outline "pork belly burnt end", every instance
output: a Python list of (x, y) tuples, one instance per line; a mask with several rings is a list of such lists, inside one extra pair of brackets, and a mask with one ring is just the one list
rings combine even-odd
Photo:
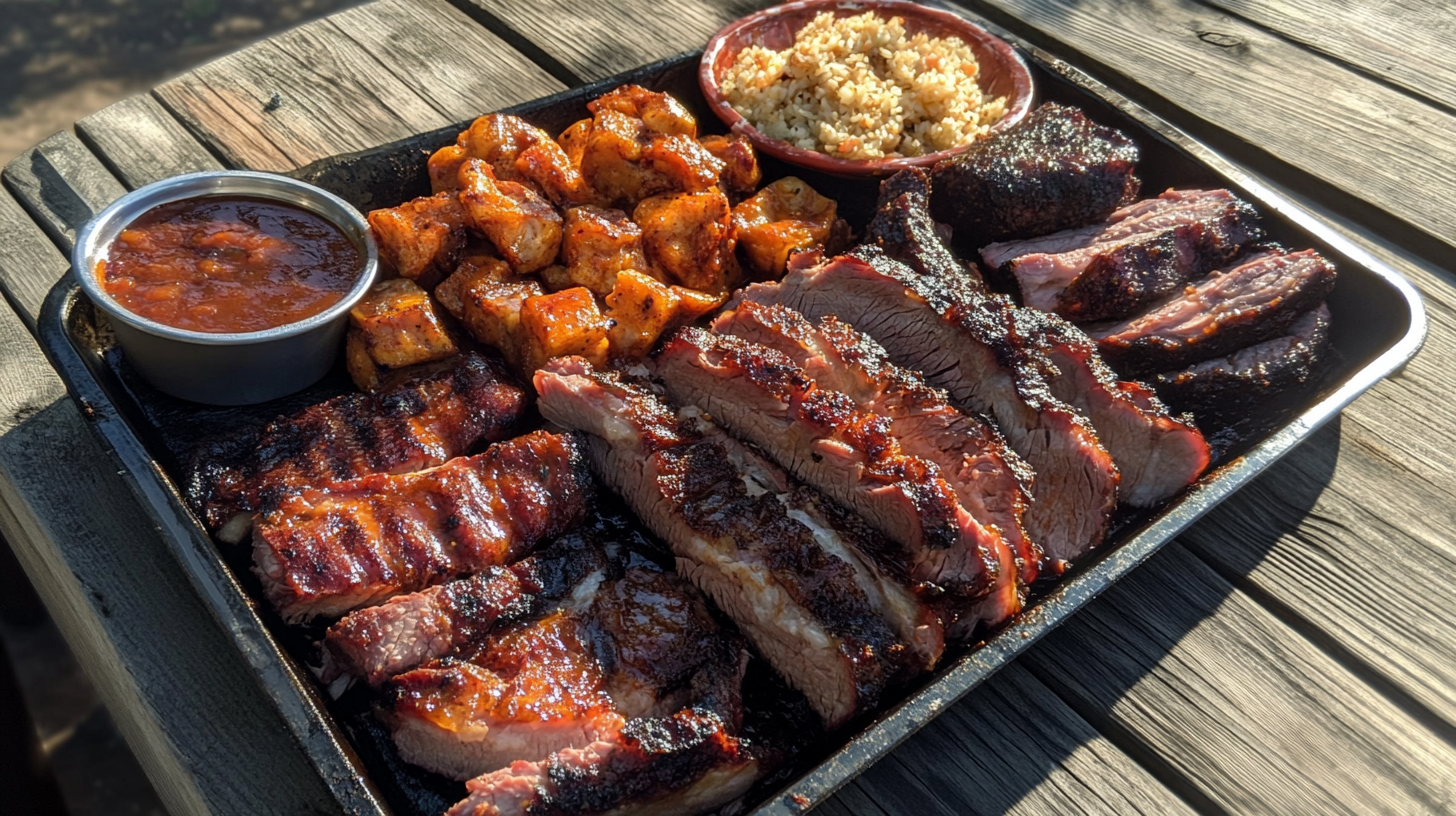
[(466, 213), (454, 191), (447, 191), (428, 197), (421, 197), (392, 208), (371, 211), (367, 218), (378, 245), (380, 258), (403, 277), (413, 280), (425, 289), (431, 289), (453, 270), (466, 243)]
[(479, 456), (458, 458), (434, 469), (401, 475), (375, 475), (322, 488), (309, 488), (285, 497), (277, 508), (260, 518), (254, 529), (254, 562), (267, 598), (288, 621), (338, 614), (406, 592), (418, 590), (460, 575), (517, 560), (541, 539), (558, 535), (581, 521), (591, 485), (578, 437), (538, 432), (492, 446)]
[(454, 806), (445, 816), (577, 816), (632, 813), (647, 816), (711, 812), (743, 796), (761, 773), (760, 763), (714, 715), (686, 709), (669, 717), (636, 719), (609, 739), (599, 740), (583, 748), (564, 750), (540, 762), (521, 762), (467, 782), (468, 797)]
[(1038, 345), (1058, 371), (1049, 377), (1052, 393), (1087, 416), (1120, 472), (1119, 501), (1137, 507), (1150, 507), (1168, 498), (1198, 478), (1210, 463), (1210, 447), (1201, 432), (1186, 418), (1173, 416), (1149, 387), (1141, 383), (1119, 381), (1102, 360), (1093, 342), (1081, 331), (1057, 316), (1029, 309), (1019, 309), (1017, 315), (1020, 334)]
[(1323, 302), (1336, 283), (1334, 266), (1312, 249), (1289, 254), (1275, 247), (1253, 252), (1228, 269), (1214, 273), (1191, 288), (1134, 319), (1088, 331), (1107, 360), (1122, 376), (1138, 376), (1177, 369), (1283, 335), (1295, 319)]
[(588, 431), (594, 469), (674, 551), (680, 569), (727, 613), (764, 658), (807, 698), (830, 728), (875, 705), (888, 685), (935, 665), (943, 645), (942, 627), (933, 612), (862, 556), (863, 549), (887, 545), (835, 521), (810, 490), (792, 485), (781, 471), (697, 416), (681, 418), (650, 392), (573, 358), (554, 361), (535, 378), (543, 415), (557, 424)]
[(454, 358), (445, 369), (423, 373), (375, 395), (351, 394), (338, 397), (269, 423), (257, 440), (241, 446), (236, 439), (204, 442), (191, 454), (183, 488), (190, 505), (225, 543), (241, 542), (251, 527), (253, 513), (271, 511), (287, 493), (376, 473), (403, 473), (439, 465), (484, 441), (497, 441), (520, 417), (527, 406), (527, 397), (498, 362), (471, 351)]
[(953, 489), (932, 462), (906, 455), (895, 439), (887, 418), (861, 411), (847, 395), (821, 388), (786, 356), (765, 346), (689, 327), (667, 340), (654, 358), (655, 370), (676, 400), (695, 405), (736, 434), (759, 446), (788, 471), (855, 512), (901, 547), (894, 556), (916, 584), (932, 584), (961, 599), (990, 598), (984, 613), (994, 625), (1019, 611), (1015, 563), (997, 534), (978, 524), (960, 504)]
[(1182, 288), (1185, 283), (1231, 261), (1245, 245), (1262, 237), (1253, 208), (1226, 190), (1169, 190), (1157, 198), (1142, 201), (1114, 212), (1107, 222), (1029, 240), (993, 244), (980, 251), (986, 263), (1017, 281), (1025, 305), (1057, 313), (1075, 321), (1089, 321), (1127, 317), (1143, 307)]
[(784, 353), (818, 383), (850, 396), (862, 408), (890, 419), (892, 432), (905, 452), (936, 463), (968, 512), (983, 525), (994, 526), (1018, 560), (1022, 584), (1029, 585), (1037, 578), (1042, 558), (1041, 549), (1025, 534), (1023, 518), (1031, 497), (1033, 472), (988, 422), (950, 407), (944, 393), (927, 385), (917, 373), (892, 364), (882, 346), (833, 317), (823, 318), (815, 325), (788, 307), (744, 301), (714, 321), (713, 330), (765, 345)]
[(1119, 206), (1135, 198), (1139, 187), (1134, 171), (1139, 155), (1137, 146), (1121, 132), (1094, 124), (1078, 109), (1047, 102), (1017, 125), (973, 144), (967, 152), (940, 162), (933, 169), (932, 213), (937, 220), (953, 226), (957, 243), (970, 251), (996, 241), (1033, 237), (1102, 220)]
[(1013, 306), (1002, 298), (983, 295), (955, 282), (921, 276), (874, 248), (862, 247), (854, 255), (837, 257), (815, 268), (792, 270), (778, 285), (752, 285), (740, 294), (741, 299), (788, 306), (814, 319), (835, 316), (880, 342), (894, 363), (922, 373), (931, 384), (945, 389), (956, 407), (990, 416), (1013, 448), (1035, 472), (1034, 500), (1025, 517), (1026, 530), (1054, 563), (1079, 556), (1103, 541), (1115, 505), (1119, 476), (1113, 462), (1085, 417), (1052, 395), (1044, 374), (1051, 368), (1044, 355), (1018, 337)]

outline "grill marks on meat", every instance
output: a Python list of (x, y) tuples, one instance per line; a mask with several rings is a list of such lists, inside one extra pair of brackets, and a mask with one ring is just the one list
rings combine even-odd
[(578, 437), (537, 432), (507, 442), (497, 443), (476, 457), (458, 458), (431, 470), (399, 475), (377, 475), (291, 494), (254, 526), (254, 561), (267, 597), (287, 620), (341, 613), (471, 572), (515, 561), (539, 540), (560, 534), (582, 520), (590, 485)]
[(1034, 500), (1025, 517), (1027, 531), (1053, 561), (1070, 560), (1103, 541), (1116, 501), (1118, 471), (1087, 420), (1071, 407), (1053, 396), (1045, 377), (1051, 367), (1044, 355), (1018, 337), (1013, 305), (1001, 298), (983, 295), (955, 283), (921, 276), (875, 250), (861, 247), (863, 257), (841, 256), (815, 268), (790, 271), (779, 284), (750, 286), (739, 298), (787, 306), (815, 319), (834, 315), (877, 340), (896, 364), (922, 372), (931, 384), (945, 389), (957, 408), (990, 415), (1013, 448), (1035, 471)]
[(1030, 585), (1038, 574), (1043, 553), (1024, 531), (1023, 516), (1031, 499), (1032, 471), (989, 423), (950, 407), (944, 393), (927, 385), (917, 373), (892, 364), (883, 348), (841, 321), (829, 316), (813, 324), (793, 309), (744, 300), (713, 323), (714, 332), (733, 335), (782, 352), (822, 386), (843, 392), (861, 408), (889, 419), (891, 431), (906, 452), (934, 463), (953, 488), (963, 507), (981, 524), (995, 528), (1014, 554), (1023, 584)]
[(455, 357), (447, 367), (374, 395), (350, 394), (315, 405), (291, 417), (281, 417), (265, 428), (255, 446), (240, 452), (227, 442), (206, 442), (193, 453), (183, 485), (188, 501), (222, 540), (235, 544), (245, 537), (254, 513), (272, 511), (287, 494), (376, 473), (404, 473), (438, 465), (484, 441), (496, 441), (523, 414), (528, 398), (497, 362), (472, 352)]
[(888, 544), (828, 513), (811, 491), (791, 485), (782, 472), (690, 411), (682, 418), (644, 388), (595, 370), (579, 357), (554, 360), (535, 377), (541, 411), (550, 422), (592, 433), (592, 462), (599, 476), (619, 493), (656, 534), (672, 545), (680, 573), (690, 578), (730, 616), (768, 662), (806, 696), (830, 728), (877, 703), (887, 686), (934, 665), (943, 645), (942, 629), (934, 613), (860, 554)]
[(982, 260), (1008, 277), (1015, 277), (1026, 306), (1053, 312), (1079, 322), (1127, 317), (1147, 305), (1180, 289), (1186, 282), (1231, 261), (1244, 245), (1262, 237), (1253, 208), (1226, 190), (1170, 190), (1157, 197), (1116, 210), (1106, 222), (1024, 241), (991, 244), (981, 250)]
[(946, 245), (941, 234), (944, 228), (934, 222), (930, 214), (930, 180), (925, 171), (918, 168), (909, 168), (890, 177), (881, 183), (876, 212), (866, 230), (865, 242), (879, 246), (888, 256), (904, 263), (920, 274), (951, 279), (966, 279), (970, 282), (979, 283), (979, 275), (968, 270)]
[(1178, 369), (1286, 334), (1295, 319), (1322, 303), (1334, 286), (1337, 275), (1332, 264), (1313, 250), (1289, 253), (1279, 248), (1265, 248), (1248, 255), (1231, 267), (1216, 273), (1138, 317), (1113, 325), (1088, 331), (1109, 363), (1126, 377)]
[(1198, 429), (1184, 419), (1172, 416), (1150, 388), (1140, 383), (1119, 381), (1098, 355), (1095, 344), (1080, 330), (1056, 316), (1028, 309), (1018, 309), (1017, 317), (1021, 335), (1039, 346), (1058, 371), (1050, 379), (1052, 393), (1088, 416), (1121, 474), (1119, 500), (1135, 507), (1149, 507), (1168, 498), (1198, 478), (1210, 463), (1210, 447)]
[(975, 143), (967, 152), (940, 162), (933, 168), (932, 212), (936, 220), (952, 225), (958, 244), (972, 249), (994, 242), (1033, 237), (1102, 220), (1124, 203), (1136, 197), (1139, 185), (1134, 173), (1139, 154), (1137, 146), (1121, 132), (1092, 123), (1080, 109), (1047, 102), (1019, 124)]

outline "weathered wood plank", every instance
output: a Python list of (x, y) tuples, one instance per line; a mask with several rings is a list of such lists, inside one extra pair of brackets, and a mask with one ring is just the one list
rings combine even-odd
[(8, 163), (3, 172), (4, 183), (45, 232), (67, 252), (74, 241), (76, 230), (108, 204), (125, 193), (125, 189), (81, 142), (69, 131), (59, 131)]
[(1073, 5), (1043, 0), (972, 0), (959, 4), (1045, 44), (1097, 74), (1145, 85), (1143, 95), (1154, 94), (1184, 109), (1203, 127), (1221, 129), (1361, 201), (1369, 202), (1447, 244), (1456, 243), (1456, 207), (1431, 205), (1456, 190), (1456, 144), (1447, 135), (1456, 131), (1456, 118), (1256, 27), (1189, 0), (1084, 0)]
[(883, 761), (869, 769), (826, 804), (826, 812), (906, 814), (1012, 814), (1022, 816), (1037, 814), (1193, 814), (1189, 806), (1113, 745), (1018, 664), (1012, 664), (923, 729)]
[(11, 305), (21, 317), (30, 331), (34, 332), (39, 311), (50, 288), (70, 267), (68, 260), (8, 191), (0, 188), (0, 288)]
[(1186, 780), (1196, 794), (1223, 812), (1274, 814), (1396, 814), (1449, 812), (1456, 799), (1456, 750), (1227, 582), (1183, 546), (1173, 543), (1032, 650), (1022, 663), (1102, 732), (1134, 745), (1162, 767)]
[(474, 5), (501, 22), (508, 29), (538, 47), (582, 80), (595, 81), (705, 44), (708, 37), (732, 20), (771, 4), (770, 0), (676, 0), (658, 3), (636, 2), (595, 3), (588, 0), (540, 0), (526, 4), (507, 0), (460, 0)]
[(137, 95), (113, 104), (78, 121), (75, 126), (78, 135), (127, 188), (134, 189), (149, 183), (185, 173), (222, 169), (222, 164), (151, 96)]

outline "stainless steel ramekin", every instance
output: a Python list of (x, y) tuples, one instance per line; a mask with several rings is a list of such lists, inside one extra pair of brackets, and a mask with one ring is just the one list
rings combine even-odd
[[(81, 286), (92, 302), (107, 315), (127, 359), (145, 379), (162, 391), (181, 398), (214, 405), (240, 405), (261, 402), (297, 391), (321, 379), (338, 357), (350, 310), (369, 289), (377, 273), (377, 250), (365, 218), (352, 205), (320, 188), (282, 176), (249, 171), (217, 171), (182, 175), (144, 186), (118, 199), (83, 227), (77, 237), (71, 260)], [(105, 292), (94, 271), (120, 232), (141, 215), (159, 205), (190, 198), (215, 196), (261, 198), (301, 207), (322, 217), (339, 227), (359, 251), (364, 266), (357, 282), (344, 298), (320, 314), (273, 329), (243, 333), (210, 333), (182, 330), (152, 321), (124, 309)]]

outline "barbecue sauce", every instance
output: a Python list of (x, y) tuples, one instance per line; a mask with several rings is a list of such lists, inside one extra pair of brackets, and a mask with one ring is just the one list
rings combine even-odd
[(362, 255), (341, 229), (315, 213), (276, 201), (228, 197), (200, 197), (159, 205), (140, 216), (119, 234), (94, 272), (103, 288), (121, 307), (144, 318), (179, 329), (210, 333), (246, 333), (283, 326), (323, 312), (347, 295), (363, 271)]

